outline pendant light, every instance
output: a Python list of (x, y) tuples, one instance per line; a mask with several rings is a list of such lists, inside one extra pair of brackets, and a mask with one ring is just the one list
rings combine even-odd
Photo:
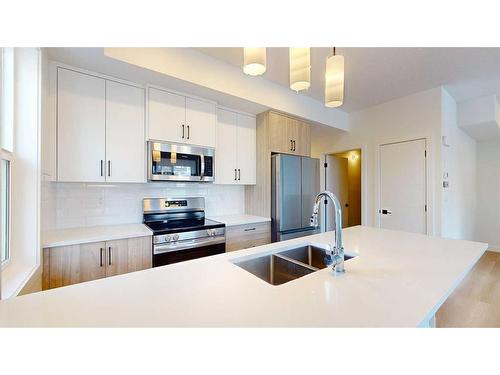
[(325, 105), (328, 107), (337, 107), (343, 105), (344, 87), (344, 56), (340, 55), (336, 55), (335, 46), (333, 49), (333, 55), (328, 57), (326, 62), (325, 83)]
[(298, 48), (290, 47), (289, 50), (289, 64), (290, 84), (290, 88), (297, 92), (309, 89), (311, 82), (310, 48)]
[(253, 76), (262, 75), (266, 70), (266, 48), (244, 48), (244, 64), (243, 69), (244, 73)]

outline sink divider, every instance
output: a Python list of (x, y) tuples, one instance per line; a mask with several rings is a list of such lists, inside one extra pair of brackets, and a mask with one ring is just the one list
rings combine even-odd
[[(276, 257), (277, 258), (281, 260), (295, 265), (302, 268), (303, 269), (307, 269), (311, 271), (311, 272), (315, 272), (319, 270), (320, 269), (305, 263), (304, 263), (280, 254), (278, 253), (273, 253), (275, 254), (271, 254), (271, 263), (270, 265), (272, 270), (274, 270)], [(275, 273), (272, 271), (270, 273), (270, 283), (274, 285), (275, 281), (274, 277)]]

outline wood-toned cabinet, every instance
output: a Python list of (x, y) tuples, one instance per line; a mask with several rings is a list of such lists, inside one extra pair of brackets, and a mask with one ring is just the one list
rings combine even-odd
[(221, 184), (240, 184), (247, 185), (256, 183), (256, 122), (255, 117), (223, 109), (218, 109), (217, 118), (217, 132), (216, 155), (216, 161), (215, 165), (216, 169), (216, 183)]
[(152, 268), (152, 244), (150, 236), (136, 238), (63, 246), (43, 249), (43, 289), (50, 289), (121, 274)]
[(145, 94), (142, 88), (63, 68), (58, 66), (57, 71), (57, 180), (65, 182), (145, 182), (145, 144), (144, 140), (145, 128)]
[(263, 222), (259, 223), (249, 224), (226, 227), (226, 252), (244, 249), (263, 245), (271, 243), (271, 222)]
[(271, 157), (273, 153), (279, 153), (310, 157), (311, 146), (310, 135), (310, 125), (302, 120), (270, 110), (257, 115), (257, 130), (256, 135), (257, 141), (256, 166), (257, 164), (256, 185), (245, 186), (245, 199), (246, 213), (264, 217), (271, 217)]
[(107, 253), (106, 254), (106, 276), (112, 276), (132, 272), (139, 271), (144, 269), (151, 268), (152, 262), (151, 237), (140, 237), (131, 239), (115, 240), (106, 242)]
[(271, 111), (268, 114), (269, 138), (269, 143), (271, 152), (293, 154), (303, 156), (310, 156), (310, 125), (304, 121)]
[(148, 139), (153, 140), (189, 144), (208, 147), (215, 147), (216, 111), (216, 107), (215, 103), (182, 95), (164, 90), (151, 87), (148, 90)]

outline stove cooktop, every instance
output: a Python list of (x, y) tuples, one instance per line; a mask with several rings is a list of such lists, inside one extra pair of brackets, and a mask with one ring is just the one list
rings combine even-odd
[(145, 222), (144, 224), (149, 227), (153, 231), (155, 235), (160, 234), (178, 233), (183, 232), (206, 229), (219, 228), (225, 227), (225, 224), (211, 220), (203, 218), (204, 219), (193, 219), (171, 220), (157, 221)]

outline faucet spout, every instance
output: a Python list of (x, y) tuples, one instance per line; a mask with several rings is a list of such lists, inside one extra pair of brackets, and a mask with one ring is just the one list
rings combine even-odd
[(335, 244), (331, 255), (333, 263), (333, 268), (336, 273), (345, 273), (344, 262), (344, 250), (342, 240), (342, 217), (341, 204), (337, 197), (331, 192), (326, 190), (319, 193), (316, 197), (311, 218), (311, 226), (317, 227), (319, 226), (318, 221), (319, 206), (323, 198), (329, 198), (332, 202), (334, 206), (335, 235)]

